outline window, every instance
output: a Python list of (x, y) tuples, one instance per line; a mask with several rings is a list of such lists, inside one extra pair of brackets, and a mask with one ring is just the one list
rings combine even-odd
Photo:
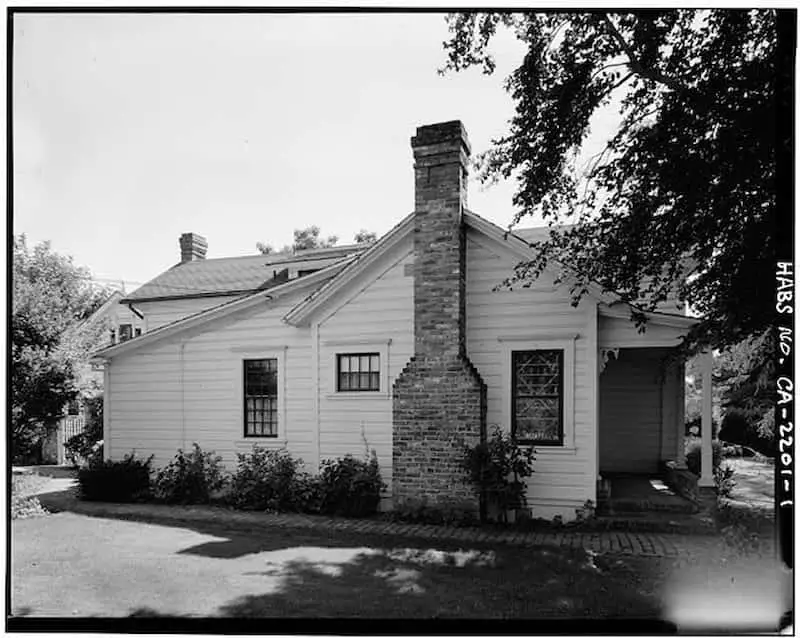
[(124, 324), (119, 324), (119, 341), (124, 342), (131, 339), (133, 336), (133, 329), (132, 324)]
[(380, 358), (378, 353), (360, 353), (356, 354), (337, 354), (337, 391), (380, 391)]
[(511, 359), (512, 367), (512, 434), (520, 442), (538, 445), (562, 445), (564, 438), (564, 428), (563, 407), (564, 403), (563, 362), (563, 350), (551, 349), (545, 350), (513, 351)]
[(142, 331), (141, 327), (137, 327), (136, 329), (135, 327), (135, 336), (141, 336), (142, 332)]
[(244, 360), (244, 431), (245, 437), (277, 437), (278, 427), (278, 372), (277, 359), (273, 358)]

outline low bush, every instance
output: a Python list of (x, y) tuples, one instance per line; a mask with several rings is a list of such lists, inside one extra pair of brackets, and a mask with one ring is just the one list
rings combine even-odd
[(151, 497), (150, 482), (152, 456), (144, 460), (135, 458), (135, 453), (124, 456), (122, 461), (108, 461), (81, 468), (78, 472), (79, 494), (82, 499), (95, 501), (118, 502), (131, 502), (147, 500)]
[[(693, 438), (687, 442), (686, 448), (686, 465), (689, 470), (699, 477), (701, 473), (702, 447), (700, 438)], [(715, 469), (719, 467), (722, 456), (722, 444), (717, 440), (712, 440), (712, 462)]]
[(386, 487), (381, 478), (377, 456), (373, 449), (368, 460), (356, 459), (350, 455), (332, 460), (323, 460), (319, 477), (321, 494), (320, 513), (357, 517), (369, 516), (377, 512), (381, 493)]
[(525, 505), (526, 484), (524, 479), (532, 475), (534, 458), (532, 447), (520, 447), (512, 437), (496, 426), (490, 438), (472, 447), (465, 447), (461, 465), (469, 480), (478, 491), (486, 497), (488, 506), (497, 510), (500, 520), (506, 521), (507, 512), (522, 509)]
[(458, 527), (473, 526), (479, 522), (474, 505), (467, 503), (444, 503), (430, 504), (422, 500), (408, 499), (396, 505), (389, 516), (392, 519), (412, 523), (422, 523)]
[(302, 471), (303, 460), (293, 458), (286, 449), (270, 450), (254, 446), (251, 453), (238, 453), (238, 467), (231, 480), (230, 504), (239, 509), (283, 511), (312, 511), (319, 503), (319, 491), (315, 480)]
[(64, 445), (67, 458), (74, 466), (95, 464), (102, 461), (103, 417), (103, 394), (87, 399), (85, 412), (86, 424), (84, 430), (78, 434), (69, 438)]
[(717, 496), (726, 498), (730, 496), (732, 491), (736, 484), (734, 477), (735, 471), (728, 463), (715, 468), (714, 477), (717, 494)]
[(198, 444), (194, 442), (192, 451), (186, 452), (180, 449), (168, 465), (158, 471), (154, 484), (154, 495), (158, 500), (170, 503), (192, 504), (209, 502), (212, 494), (223, 488), (227, 481), (222, 464), (222, 458), (214, 452), (204, 452)]

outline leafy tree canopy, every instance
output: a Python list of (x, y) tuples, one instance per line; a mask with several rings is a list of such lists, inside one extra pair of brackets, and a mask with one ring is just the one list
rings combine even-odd
[(11, 415), (12, 439), (15, 453), (23, 453), (37, 443), (45, 427), (60, 418), (66, 403), (76, 398), (82, 389), (80, 371), (97, 336), (93, 331), (82, 331), (73, 329), (97, 308), (104, 298), (104, 292), (92, 286), (88, 271), (73, 264), (72, 259), (53, 252), (48, 241), (29, 249), (24, 235), (14, 237), (13, 254), (13, 292), (11, 326)]
[(373, 242), (377, 240), (377, 233), (373, 232), (362, 229), (354, 236), (354, 242), (357, 244), (365, 243), (369, 243)]
[[(674, 292), (704, 318), (685, 341), (689, 351), (709, 344), (720, 349), (769, 330), (774, 319), (775, 218), (776, 86), (778, 13), (774, 10), (678, 10), (578, 13), (458, 14), (447, 17), (452, 35), (445, 48), (448, 57), (445, 70), (459, 70), (478, 64), (489, 74), (495, 67), (488, 46), (499, 26), (509, 27), (528, 48), (521, 64), (505, 82), (516, 106), (509, 131), (478, 159), (482, 180), (516, 176), (519, 186), (513, 201), (517, 211), (514, 224), (527, 215), (540, 215), (551, 227), (548, 240), (537, 243), (539, 256), (516, 269), (516, 278), (536, 277), (554, 257), (568, 264), (577, 281), (571, 290), (576, 303), (592, 280), (632, 305), (638, 322)], [(614, 103), (620, 104), (620, 122), (604, 149), (579, 170), (575, 160), (589, 132), (592, 115)]]
[(306, 228), (294, 230), (294, 240), (291, 246), (284, 246), (280, 251), (276, 251), (272, 245), (261, 242), (257, 242), (256, 247), (259, 252), (263, 254), (271, 254), (275, 252), (289, 252), (293, 250), (304, 250), (308, 249), (332, 247), (338, 242), (338, 237), (334, 235), (324, 238), (320, 238), (320, 227), (313, 225)]

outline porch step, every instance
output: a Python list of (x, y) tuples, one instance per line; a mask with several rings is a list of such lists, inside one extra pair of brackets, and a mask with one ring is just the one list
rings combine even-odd
[(599, 531), (607, 531), (611, 530), (656, 533), (669, 533), (695, 535), (715, 535), (717, 532), (714, 520), (710, 517), (697, 514), (688, 516), (684, 513), (674, 516), (669, 513), (657, 512), (629, 512), (624, 514), (612, 515), (599, 515), (591, 521), (591, 529)]
[(661, 513), (692, 514), (698, 512), (699, 508), (695, 503), (683, 498), (675, 498), (668, 501), (658, 501), (639, 499), (617, 498), (607, 499), (603, 499), (598, 502), (598, 512), (606, 513), (615, 515), (625, 513)]

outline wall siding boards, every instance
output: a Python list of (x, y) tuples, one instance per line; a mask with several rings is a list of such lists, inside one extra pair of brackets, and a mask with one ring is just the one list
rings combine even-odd
[[(362, 456), (367, 445), (377, 453), (383, 480), (387, 483), (386, 503), (391, 494), (392, 462), (392, 384), (413, 355), (413, 278), (405, 274), (407, 264), (413, 264), (409, 240), (391, 252), (364, 282), (354, 282), (348, 300), (330, 313), (319, 325), (319, 453), (322, 460), (350, 453), (357, 457)], [(381, 383), (379, 392), (337, 393), (335, 381), (336, 354), (377, 351), (381, 356)]]
[(144, 315), (145, 331), (149, 332), (164, 325), (233, 300), (235, 296), (220, 296), (218, 297), (208, 297), (155, 301), (133, 302), (133, 306)]
[(537, 446), (534, 475), (529, 479), (527, 495), (534, 516), (549, 518), (558, 514), (566, 518), (574, 518), (574, 509), (583, 505), (586, 499), (596, 499), (595, 478), (592, 472), (595, 452), (593, 441), (594, 413), (589, 389), (597, 380), (590, 369), (589, 345), (587, 331), (587, 309), (583, 306), (572, 308), (567, 288), (555, 286), (551, 278), (545, 274), (527, 288), (492, 290), (512, 274), (518, 260), (505, 252), (502, 246), (491, 249), (484, 238), (475, 236), (475, 231), (469, 230), (467, 245), (467, 353), (487, 385), (487, 425), (490, 431), (496, 424), (508, 432), (511, 426), (509, 419), (510, 407), (504, 405), (509, 396), (503, 385), (511, 372), (505, 370), (506, 365), (501, 338), (519, 338), (521, 346), (509, 345), (514, 349), (524, 349), (524, 339), (536, 340), (553, 334), (580, 335), (574, 342), (574, 428), (572, 441), (565, 440), (564, 448)]

